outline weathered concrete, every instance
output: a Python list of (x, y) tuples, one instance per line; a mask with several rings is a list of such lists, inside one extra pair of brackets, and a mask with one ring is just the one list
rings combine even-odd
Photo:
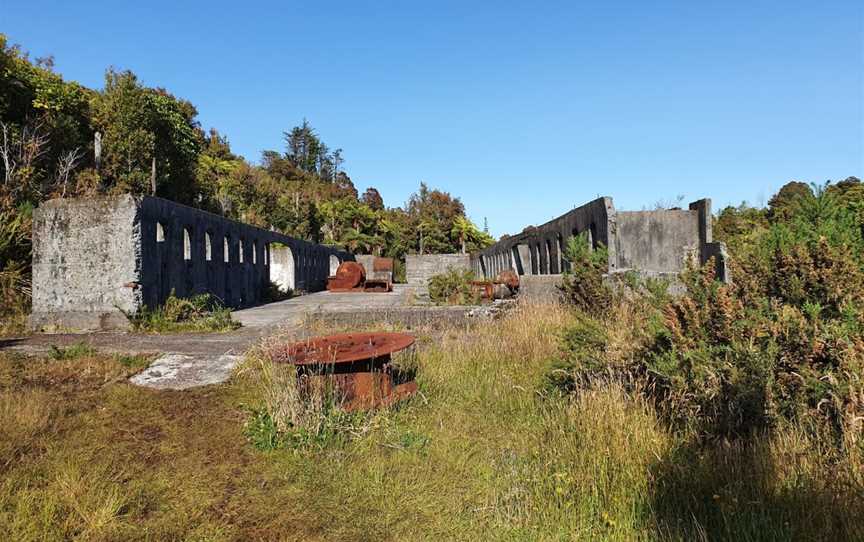
[(617, 231), (614, 237), (617, 271), (635, 270), (645, 270), (675, 273), (685, 269), (688, 262), (697, 262), (700, 248), (698, 216), (694, 212), (679, 210), (656, 210), (658, 211), (622, 212), (617, 213)]
[(219, 383), (226, 381), (238, 363), (242, 360), (242, 356), (224, 354), (214, 358), (203, 359), (193, 356), (181, 354), (165, 354), (158, 358), (146, 369), (129, 379), (133, 384), (156, 389), (172, 389), (179, 390)]
[[(158, 307), (172, 292), (181, 297), (202, 293), (213, 294), (229, 307), (252, 306), (260, 302), (263, 288), (272, 277), (282, 286), (301, 291), (316, 291), (324, 288), (333, 258), (339, 261), (354, 259), (351, 254), (233, 221), (217, 215), (158, 198), (125, 196), (52, 200), (42, 204), (34, 214), (33, 297), (32, 328), (40, 331), (114, 329), (129, 327), (124, 314), (136, 314), (143, 306)], [(276, 253), (278, 264), (271, 267), (271, 256)]]
[(472, 312), (478, 307), (474, 306), (435, 306), (423, 305), (419, 306), (393, 307), (389, 308), (370, 308), (362, 310), (321, 310), (308, 313), (305, 320), (307, 324), (319, 323), (336, 327), (365, 327), (377, 325), (385, 325), (399, 329), (412, 330), (420, 328), (428, 328), (437, 329), (465, 325), (472, 321)]
[(519, 299), (526, 300), (537, 303), (553, 303), (562, 301), (562, 295), (563, 275), (559, 274), (551, 275), (527, 275), (520, 277)]
[(428, 280), (435, 275), (443, 273), (451, 269), (471, 269), (471, 256), (466, 254), (426, 254), (422, 255), (406, 255), (406, 282), (420, 299), (428, 297)]
[(517, 235), (508, 237), (471, 256), (471, 266), (477, 274), (492, 279), (505, 269), (513, 269), (522, 276), (539, 275), (555, 275), (567, 271), (568, 263), (562, 255), (569, 237), (586, 234), (593, 247), (604, 246), (608, 249), (608, 270), (612, 274), (633, 270), (642, 273), (680, 273), (690, 263), (706, 263), (711, 257), (715, 258), (718, 279), (727, 281), (725, 247), (712, 241), (711, 214), (711, 201), (705, 199), (692, 203), (688, 210), (674, 209), (650, 211), (616, 211), (611, 198), (605, 197), (590, 202), (540, 226), (527, 228)]

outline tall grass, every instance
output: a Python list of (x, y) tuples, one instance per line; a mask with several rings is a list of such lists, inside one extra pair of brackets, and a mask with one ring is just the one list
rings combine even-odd
[[(326, 400), (306, 402), (296, 392), (293, 369), (268, 363), (264, 346), (247, 360), (231, 384), (181, 392), (156, 392), (128, 385), (124, 379), (133, 371), (125, 361), (76, 348), (42, 360), (0, 355), (0, 449), (0, 532), (15, 540), (74, 539), (487, 540), (854, 540), (864, 537), (859, 520), (864, 512), (864, 463), (860, 454), (841, 454), (801, 426), (787, 425), (734, 441), (695, 439), (689, 430), (667, 427), (653, 405), (630, 383), (599, 377), (571, 394), (552, 393), (546, 385), (548, 374), (564, 352), (566, 330), (579, 325), (577, 314), (559, 306), (521, 305), (499, 320), (421, 336), (415, 362), (420, 393), (400, 405), (345, 419)], [(257, 415), (284, 433), (301, 428), (322, 438), (259, 445), (247, 429)], [(608, 360), (620, 360), (636, 355), (638, 336), (606, 328)], [(644, 310), (616, 311), (610, 325), (635, 329), (648, 324)]]
[[(577, 324), (575, 313), (559, 306), (523, 304), (502, 320), (476, 328), (452, 330), (435, 337), (418, 355), (419, 396), (399, 409), (372, 414), (372, 430), (347, 445), (342, 443), (299, 462), (315, 488), (316, 511), (325, 523), (341, 521), (331, 510), (368, 506), (367, 514), (380, 520), (326, 529), (330, 539), (347, 539), (359, 533), (381, 533), (404, 539), (521, 540), (525, 539), (644, 540), (764, 540), (819, 539), (827, 535), (849, 540), (859, 536), (856, 517), (864, 511), (861, 456), (828, 455), (829, 444), (813, 440), (802, 428), (791, 426), (757, 434), (745, 441), (700, 443), (688, 429), (669, 428), (632, 382), (625, 390), (620, 379), (599, 379), (569, 397), (548, 392), (543, 381), (560, 356), (563, 331)], [(608, 360), (625, 360), (637, 354), (640, 330), (650, 325), (645, 312), (624, 306), (613, 308), (607, 343)], [(286, 383), (259, 381), (272, 402)]]

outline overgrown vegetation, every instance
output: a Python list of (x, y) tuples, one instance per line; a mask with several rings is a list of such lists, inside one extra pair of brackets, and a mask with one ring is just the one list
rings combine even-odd
[[(331, 427), (320, 434), (284, 431), (275, 420), (288, 411), (281, 382), (292, 378), (290, 366), (270, 367), (251, 357), (231, 384), (179, 392), (143, 390), (125, 382), (132, 370), (113, 357), (81, 352), (72, 359), (29, 358), (0, 353), (0, 526), (10, 539), (200, 539), (597, 540), (854, 540), (862, 538), (864, 463), (860, 450), (837, 456), (830, 445), (796, 424), (756, 431), (752, 439), (700, 444), (692, 428), (672, 427), (647, 394), (627, 384), (597, 376), (573, 394), (547, 391), (543, 384), (551, 361), (563, 357), (568, 346), (553, 339), (581, 326), (578, 314), (561, 306), (520, 306), (490, 326), (448, 331), (425, 340), (416, 360), (420, 393), (397, 408), (377, 410), (351, 421), (325, 409), (317, 415), (301, 414), (294, 429), (312, 428), (324, 418)], [(632, 329), (649, 340), (645, 306), (615, 305), (603, 330), (607, 360), (627, 359), (638, 350)]]
[(472, 289), (472, 281), (476, 280), (473, 270), (449, 268), (446, 272), (429, 277), (428, 288), (430, 299), (437, 304), (460, 305), (474, 305), (480, 303), (480, 294)]
[(601, 244), (594, 248), (591, 243), (586, 232), (569, 238), (564, 248), (564, 258), (567, 263), (563, 276), (562, 290), (568, 302), (583, 311), (592, 314), (601, 314), (609, 310), (612, 300), (612, 291), (603, 278), (604, 274), (608, 272), (608, 250)]
[[(307, 120), (284, 133), (284, 151), (263, 150), (259, 166), (233, 153), (227, 138), (215, 129), (204, 131), (198, 120), (195, 105), (159, 87), (146, 87), (132, 72), (108, 69), (103, 89), (93, 90), (65, 80), (53, 70), (52, 58), (32, 59), (17, 46), (8, 45), (5, 35), (0, 34), (0, 333), (21, 332), (29, 304), (31, 211), (45, 199), (119, 193), (152, 194), (303, 239), (342, 247), (357, 253), (369, 253), (401, 259), (408, 253), (469, 251), (491, 245), (492, 238), (466, 218), (464, 204), (457, 198), (423, 184), (404, 206), (385, 207), (381, 194), (371, 186), (361, 196), (344, 168), (345, 159), (341, 149), (331, 150)], [(101, 143), (99, 164), (95, 155), (97, 133)]]
[[(686, 272), (682, 278), (686, 291), (680, 298), (669, 298), (660, 287), (630, 288), (639, 295), (614, 296), (610, 305), (591, 306), (588, 296), (570, 296), (576, 309), (573, 323), (563, 334), (566, 355), (552, 363), (544, 378), (547, 391), (578, 397), (615, 385), (652, 406), (660, 420), (681, 443), (677, 461), (695, 470), (688, 480), (683, 468), (671, 463), (669, 469), (679, 472), (681, 488), (689, 488), (695, 498), (674, 504), (680, 514), (706, 518), (684, 530), (693, 538), (705, 538), (705, 533), (722, 532), (724, 538), (755, 539), (860, 538), (864, 533), (847, 518), (841, 522), (830, 516), (830, 507), (852, 497), (849, 488), (862, 492), (864, 447), (864, 264), (861, 213), (848, 192), (860, 190), (856, 179), (841, 184), (810, 187), (799, 183), (773, 197), (768, 210), (726, 209), (719, 215), (718, 232), (732, 249), (732, 285), (715, 282), (712, 265)], [(786, 501), (802, 507), (808, 499), (826, 507), (816, 526), (805, 528), (787, 519), (781, 528), (777, 518), (755, 517), (745, 509), (742, 524), (732, 529), (716, 505), (727, 497), (734, 494), (733, 503)], [(727, 460), (730, 449), (736, 455), (741, 481), (725, 480), (724, 492), (708, 493), (702, 484), (716, 477), (709, 471)], [(571, 265), (591, 271), (595, 284), (600, 272), (585, 252)], [(786, 483), (792, 483), (796, 493), (789, 495)], [(807, 456), (806, 464), (788, 465)]]
[(173, 291), (161, 306), (154, 308), (144, 308), (139, 313), (132, 315), (127, 315), (136, 331), (152, 333), (185, 332), (195, 331), (200, 332), (220, 332), (233, 330), (240, 327), (240, 323), (232, 319), (231, 310), (223, 305), (216, 297), (209, 294), (200, 294), (187, 298), (178, 298)]

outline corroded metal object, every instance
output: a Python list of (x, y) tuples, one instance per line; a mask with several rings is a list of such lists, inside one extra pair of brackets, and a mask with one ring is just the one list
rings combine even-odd
[(351, 261), (347, 261), (340, 264), (334, 276), (328, 278), (327, 287), (328, 291), (338, 292), (351, 291), (361, 289), (365, 281), (365, 271), (362, 265), (356, 262)]
[(494, 281), (490, 280), (480, 280), (471, 282), (471, 286), (473, 294), (483, 299), (504, 299), (512, 297), (519, 290), (519, 277), (517, 273), (512, 270), (504, 270), (498, 275)]
[(391, 354), (411, 347), (414, 343), (414, 337), (400, 333), (350, 333), (345, 334), (317, 337), (289, 345), (274, 355), (274, 361), (290, 363), (296, 366), (301, 388), (307, 390), (322, 386), (333, 386), (344, 409), (348, 411), (371, 409), (392, 404), (415, 393), (418, 387), (411, 376), (391, 365)]
[(363, 265), (357, 262), (349, 261), (340, 264), (334, 276), (328, 278), (327, 290), (333, 292), (392, 292), (392, 271), (394, 263), (392, 258), (377, 258), (373, 259), (372, 272), (367, 272)]
[(392, 273), (394, 269), (394, 262), (393, 258), (377, 257), (373, 261), (373, 272), (377, 273), (382, 272), (387, 272)]
[(510, 290), (514, 292), (519, 289), (520, 283), (519, 279), (519, 275), (512, 269), (508, 269), (501, 272), (496, 279), (495, 283), (506, 285)]

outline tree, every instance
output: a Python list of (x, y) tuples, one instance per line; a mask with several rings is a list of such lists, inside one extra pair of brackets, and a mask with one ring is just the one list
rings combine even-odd
[(103, 154), (100, 172), (106, 185), (114, 192), (150, 193), (151, 161), (156, 160), (156, 195), (192, 205), (198, 192), (194, 182), (199, 153), (204, 137), (195, 119), (197, 112), (191, 103), (177, 99), (162, 89), (152, 89), (142, 86), (131, 71), (117, 72), (108, 69), (104, 91), (94, 100), (93, 124), (103, 137)]
[(811, 200), (815, 197), (813, 191), (807, 183), (796, 181), (792, 181), (783, 186), (768, 202), (768, 217), (773, 222), (788, 220), (794, 213), (796, 208), (802, 203), (802, 200)]
[(377, 189), (373, 187), (368, 187), (361, 198), (361, 202), (376, 211), (380, 211), (384, 209), (384, 204), (383, 199)]
[(464, 216), (464, 207), (460, 200), (443, 191), (428, 188), (425, 183), (421, 183), (419, 190), (410, 197), (406, 210), (410, 218), (413, 229), (418, 233), (416, 246), (421, 253), (452, 253), (461, 250), (459, 242), (450, 236), (457, 217)]

